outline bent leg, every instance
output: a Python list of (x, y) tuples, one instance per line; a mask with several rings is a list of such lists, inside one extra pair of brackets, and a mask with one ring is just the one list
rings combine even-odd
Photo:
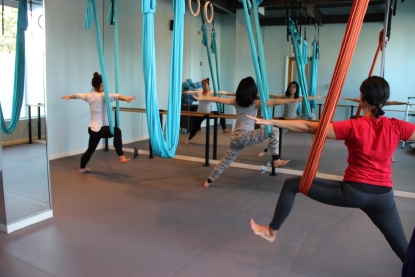
[(195, 117), (194, 121), (192, 122), (194, 123), (191, 131), (189, 135), (188, 141), (190, 141), (196, 134), (198, 130), (201, 126), (202, 122), (206, 119), (203, 117)]
[(211, 183), (217, 179), (221, 173), (225, 171), (242, 151), (245, 147), (242, 145), (238, 143), (240, 138), (239, 133), (240, 132), (234, 132), (231, 137), (231, 142), (230, 142), (227, 150), (226, 151), (225, 155), (220, 162), (215, 167), (210, 174), (208, 178), (208, 179)]

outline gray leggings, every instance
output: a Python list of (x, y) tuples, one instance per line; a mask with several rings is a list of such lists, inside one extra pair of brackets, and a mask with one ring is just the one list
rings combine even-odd
[[(379, 194), (372, 194), (363, 192), (357, 189), (348, 182), (314, 178), (313, 182), (308, 195), (312, 199), (325, 204), (342, 207), (358, 208), (367, 214), (372, 221), (380, 230), (393, 250), (402, 261), (404, 260), (408, 244), (396, 206), (394, 199), (393, 189), (389, 193)], [(277, 203), (272, 221), (269, 225), (273, 230), (279, 230), (282, 224), (290, 213), (293, 207), (296, 195), (299, 191), (299, 186), (301, 177), (294, 177), (285, 180), (284, 184)]]
[(242, 130), (237, 130), (232, 133), (229, 146), (224, 156), (219, 164), (217, 164), (209, 176), (209, 180), (213, 182), (237, 157), (242, 151), (246, 147), (258, 144), (264, 141), (268, 138), (270, 138), (270, 142), (269, 145), (271, 149), (272, 155), (278, 155), (279, 147), (279, 129), (275, 127), (271, 127), (271, 134), (272, 135), (268, 136), (265, 129), (261, 128), (254, 130), (250, 131)]

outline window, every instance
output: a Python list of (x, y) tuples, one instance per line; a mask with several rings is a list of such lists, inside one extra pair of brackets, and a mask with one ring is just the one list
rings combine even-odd
[[(28, 10), (29, 27), (25, 33), (26, 54), (25, 90), (23, 104), (20, 117), (23, 118), (27, 117), (27, 113), (26, 104), (31, 104), (44, 103), (44, 43), (43, 16), (43, 7), (38, 5), (32, 5), (32, 12)], [(6, 6), (4, 8), (4, 35), (0, 34), (0, 100), (5, 120), (10, 120), (12, 110), (14, 83), (15, 53), (15, 49), (17, 26), (17, 20), (18, 12), (17, 8)], [(43, 108), (40, 112), (44, 113)], [(36, 109), (33, 109), (37, 113)]]

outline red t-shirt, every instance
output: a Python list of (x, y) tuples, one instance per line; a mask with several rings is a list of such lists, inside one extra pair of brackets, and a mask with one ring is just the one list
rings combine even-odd
[(345, 144), (348, 149), (348, 165), (343, 180), (383, 186), (392, 187), (392, 177), (391, 158), (400, 140), (407, 141), (411, 136), (415, 130), (415, 124), (392, 118), (382, 116), (377, 119), (374, 119), (364, 116), (359, 118), (332, 123), (337, 140), (345, 140)]

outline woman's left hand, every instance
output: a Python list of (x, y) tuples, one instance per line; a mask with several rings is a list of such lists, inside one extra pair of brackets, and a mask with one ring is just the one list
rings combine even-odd
[(272, 120), (261, 119), (253, 116), (247, 115), (245, 115), (249, 118), (255, 121), (256, 124), (261, 125), (265, 125), (267, 126), (272, 125)]
[(133, 100), (137, 98), (134, 96), (130, 96), (132, 97), (128, 97), (126, 100), (128, 104), (129, 103)]

